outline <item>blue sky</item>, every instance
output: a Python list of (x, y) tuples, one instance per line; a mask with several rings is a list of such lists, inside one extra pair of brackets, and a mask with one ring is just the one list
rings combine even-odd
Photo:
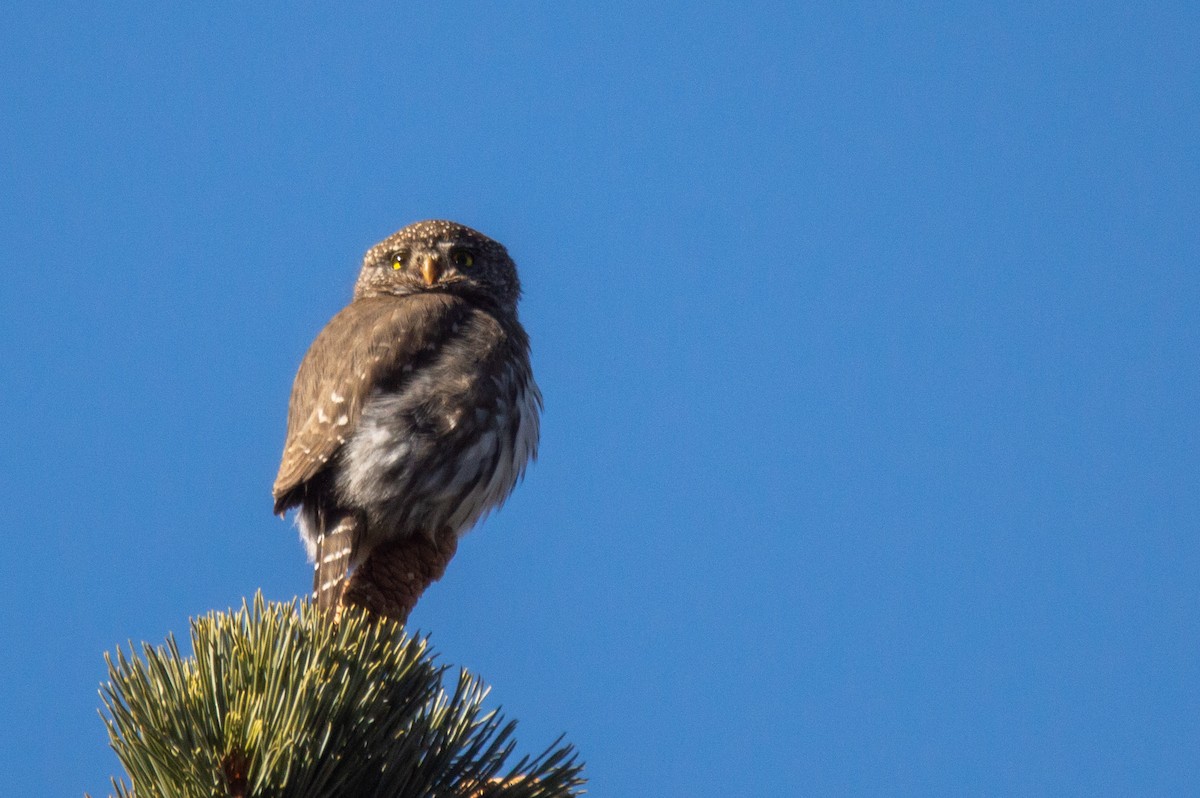
[(884, 4), (407, 4), (96, 4), (47, 2), (0, 9), (0, 360), (3, 364), (1, 475), (7, 495), (0, 766), (12, 794), (101, 794), (117, 767), (96, 714), (104, 653), (119, 643), (186, 634), (188, 618), (261, 591), (282, 601), (306, 590), (310, 575), (294, 530), (269, 512), (292, 375), (313, 335), (346, 300), (364, 249), (417, 218), (456, 218), (506, 243), (520, 265), (536, 372), (546, 398), (542, 457), (507, 506), (473, 533), (411, 618), (447, 660), (484, 676), (530, 752), (565, 733), (587, 759), (592, 795), (1180, 795), (1200, 790), (1200, 436), (1196, 408), (1200, 390), (1200, 14), (1194, 4), (942, 4), (912, 13)]

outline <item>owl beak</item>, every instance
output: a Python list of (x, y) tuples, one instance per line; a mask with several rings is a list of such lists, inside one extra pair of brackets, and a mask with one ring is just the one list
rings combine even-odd
[(420, 271), (425, 283), (429, 286), (433, 286), (439, 279), (441, 275), (441, 270), (439, 262), (435, 255), (426, 255), (423, 260), (421, 266)]

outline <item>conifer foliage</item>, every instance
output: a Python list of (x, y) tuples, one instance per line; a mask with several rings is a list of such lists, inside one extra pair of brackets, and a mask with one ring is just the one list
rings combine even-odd
[(582, 794), (581, 766), (571, 747), (558, 741), (540, 755), (507, 766), (515, 747), (513, 722), (481, 707), (488, 689), (466, 671), (460, 672), (452, 693), (442, 685), (448, 667), (436, 664), (425, 640), (407, 637), (402, 626), (386, 620), (374, 620), (350, 607), (336, 623), (306, 603), (268, 604), (260, 596), (237, 612), (211, 613), (191, 623), (192, 656), (185, 657), (172, 637), (161, 647), (143, 646), (141, 656), (121, 650), (108, 659), (110, 681), (102, 689), (110, 740), (132, 783), (112, 781), (118, 798), (212, 798), (306, 798), (443, 796), (447, 798), (558, 798)]

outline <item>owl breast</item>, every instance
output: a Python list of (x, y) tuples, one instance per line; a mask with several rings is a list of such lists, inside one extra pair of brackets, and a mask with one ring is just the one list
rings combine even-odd
[(446, 527), (462, 535), (507, 498), (537, 450), (541, 396), (531, 374), (526, 351), (497, 334), (481, 358), (479, 326), (466, 330), (460, 339), (449, 341), (424, 363), (400, 369), (399, 378), (374, 388), (364, 404), (358, 425), (342, 449), (335, 487), (340, 505), (362, 509), (367, 521), (366, 531), (354, 555), (359, 562), (381, 541), (422, 534), (432, 537)]

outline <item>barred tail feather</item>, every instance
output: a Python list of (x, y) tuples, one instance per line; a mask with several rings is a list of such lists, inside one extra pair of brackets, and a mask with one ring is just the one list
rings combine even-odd
[(322, 529), (317, 538), (313, 593), (313, 600), (319, 609), (329, 612), (335, 611), (341, 600), (355, 540), (357, 536), (359, 523), (357, 516), (352, 514), (343, 516), (335, 522), (332, 528), (327, 531)]

